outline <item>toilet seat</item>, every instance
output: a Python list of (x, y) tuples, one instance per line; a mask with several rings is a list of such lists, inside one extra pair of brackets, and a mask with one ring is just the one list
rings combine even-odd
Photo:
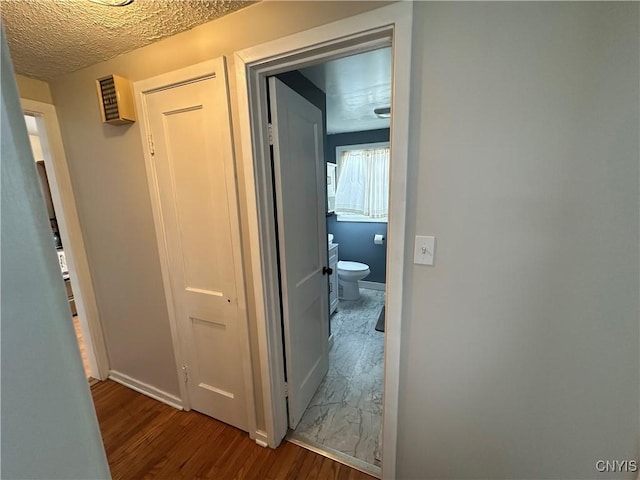
[(369, 266), (365, 264), (357, 262), (349, 261), (339, 261), (337, 266), (339, 270), (342, 270), (346, 272), (363, 272), (369, 270)]

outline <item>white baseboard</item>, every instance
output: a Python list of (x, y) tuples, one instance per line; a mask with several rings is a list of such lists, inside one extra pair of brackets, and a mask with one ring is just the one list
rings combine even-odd
[(137, 380), (129, 376), (114, 370), (110, 370), (108, 378), (124, 386), (168, 405), (179, 410), (183, 410), (182, 402), (180, 398), (143, 382)]
[(386, 289), (386, 284), (384, 283), (366, 281), (360, 280), (358, 283), (361, 288), (365, 288), (374, 290), (385, 291)]
[(267, 436), (266, 432), (265, 432), (261, 430), (256, 430), (253, 435), (249, 435), (254, 439), (255, 443), (264, 448), (268, 448)]
[(334, 344), (334, 335), (332, 332), (330, 336), (329, 337), (329, 341), (328, 339), (329, 345), (329, 349), (330, 351)]

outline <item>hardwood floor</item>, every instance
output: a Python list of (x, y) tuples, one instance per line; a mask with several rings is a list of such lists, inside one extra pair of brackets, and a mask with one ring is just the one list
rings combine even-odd
[(370, 476), (290, 443), (285, 442), (276, 450), (260, 447), (244, 432), (196, 412), (179, 411), (111, 381), (104, 381), (91, 386), (94, 402), (113, 479), (194, 479), (198, 478), (221, 479), (249, 479), (264, 480), (287, 479), (328, 479), (373, 480)]

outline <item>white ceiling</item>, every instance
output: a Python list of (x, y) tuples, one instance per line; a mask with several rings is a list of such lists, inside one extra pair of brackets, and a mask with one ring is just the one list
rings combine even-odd
[(251, 1), (205, 0), (135, 0), (131, 5), (123, 7), (109, 7), (93, 3), (87, 0), (0, 0), (0, 13), (16, 72), (26, 76), (45, 80), (80, 69), (141, 47), (165, 37), (173, 35), (250, 5)]
[(370, 130), (389, 127), (390, 119), (380, 119), (374, 114), (373, 109), (381, 107), (389, 107), (391, 103), (391, 47), (339, 59), (299, 70), (326, 94), (327, 106), (327, 134)]

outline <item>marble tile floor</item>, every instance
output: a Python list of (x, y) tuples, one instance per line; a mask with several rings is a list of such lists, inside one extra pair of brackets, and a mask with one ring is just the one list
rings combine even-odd
[(334, 343), (330, 351), (329, 370), (296, 429), (290, 436), (300, 441), (327, 447), (328, 451), (335, 450), (379, 468), (381, 459), (380, 444), (384, 351), (384, 333), (375, 331), (375, 326), (384, 302), (384, 292), (361, 288), (361, 298), (356, 301), (340, 301), (338, 309), (331, 319), (331, 328)]

